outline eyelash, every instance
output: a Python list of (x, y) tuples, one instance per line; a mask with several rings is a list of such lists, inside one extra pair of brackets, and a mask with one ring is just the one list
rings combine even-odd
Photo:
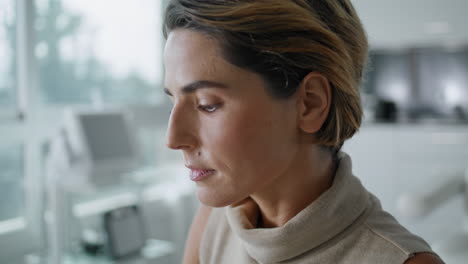
[[(199, 105), (198, 107), (200, 110), (210, 114), (211, 113), (213, 113), (221, 107), (221, 104), (215, 104), (213, 105)], [(172, 114), (172, 107), (169, 111), (169, 114)], [(215, 108), (212, 110), (210, 110), (210, 108)]]
[[(221, 105), (219, 104), (216, 104), (212, 105), (199, 105), (199, 109), (205, 112), (209, 113), (213, 113), (217, 110), (218, 110)], [(209, 109), (211, 108), (215, 108), (213, 110)]]

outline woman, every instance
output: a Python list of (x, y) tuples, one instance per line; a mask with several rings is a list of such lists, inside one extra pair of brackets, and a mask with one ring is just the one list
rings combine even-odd
[(394, 218), (382, 210), (377, 199), (365, 190), (357, 178), (352, 175), (350, 157), (340, 150), (344, 141), (353, 136), (361, 124), (362, 112), (358, 89), (367, 55), (367, 40), (361, 24), (349, 0), (171, 0), (166, 11), (165, 24), (166, 45), (164, 58), (166, 70), (165, 91), (171, 98), (173, 105), (167, 135), (168, 147), (182, 151), (192, 180), (197, 184), (197, 196), (203, 205), (195, 217), (187, 242), (184, 263), (242, 264), (249, 263), (442, 263), (422, 239), (413, 235), (398, 224)]

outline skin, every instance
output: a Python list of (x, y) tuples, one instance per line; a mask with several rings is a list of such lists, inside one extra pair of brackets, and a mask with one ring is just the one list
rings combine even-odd
[[(335, 172), (330, 154), (314, 143), (315, 139), (313, 134), (321, 128), (329, 112), (331, 100), (331, 89), (328, 81), (323, 75), (313, 72), (306, 76), (294, 96), (280, 100), (272, 98), (267, 92), (265, 83), (259, 75), (233, 65), (222, 58), (219, 42), (202, 33), (186, 29), (176, 29), (169, 34), (165, 47), (164, 60), (166, 69), (165, 82), (165, 90), (173, 103), (167, 131), (167, 144), (169, 148), (182, 151), (186, 165), (197, 168), (215, 170), (213, 174), (201, 181), (196, 182), (198, 199), (204, 204), (195, 217), (187, 242), (184, 263), (198, 263), (198, 245), (211, 208), (243, 203), (253, 222), (259, 213), (260, 222), (256, 223), (257, 227), (268, 228), (282, 226), (330, 187)], [(206, 84), (208, 82), (216, 83), (221, 85)]]
[[(305, 103), (298, 94), (287, 100), (275, 100), (268, 94), (262, 78), (258, 75), (230, 64), (221, 57), (218, 42), (196, 31), (178, 29), (170, 33), (165, 50), (166, 80), (165, 87), (173, 103), (167, 134), (167, 146), (173, 149), (182, 150), (186, 164), (200, 168), (216, 170), (215, 174), (202, 181), (197, 183), (197, 196), (203, 204), (214, 207), (220, 207), (235, 204), (250, 198), (259, 206), (264, 224), (270, 227), (282, 225), (295, 215), (330, 186), (332, 177), (331, 156), (316, 145), (303, 143), (312, 140), (303, 130), (316, 131), (324, 121), (329, 108), (321, 101), (327, 101), (330, 95), (329, 86), (322, 87), (322, 91), (306, 94), (310, 99)], [(183, 87), (201, 80), (206, 80), (224, 84), (228, 88), (218, 88), (204, 87), (189, 93), (183, 93)], [(327, 82), (317, 75), (310, 83), (319, 86)], [(205, 108), (214, 105), (218, 108)]]

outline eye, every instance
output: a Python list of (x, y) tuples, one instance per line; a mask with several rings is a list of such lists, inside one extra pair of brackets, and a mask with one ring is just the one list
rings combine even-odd
[(200, 105), (199, 108), (200, 110), (210, 113), (214, 112), (222, 105), (220, 104), (216, 104), (212, 105)]

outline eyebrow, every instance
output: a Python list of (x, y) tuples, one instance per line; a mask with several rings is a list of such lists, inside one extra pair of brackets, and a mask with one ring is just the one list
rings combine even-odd
[[(227, 89), (228, 87), (227, 85), (220, 83), (212, 81), (205, 80), (201, 80), (192, 83), (185, 86), (181, 89), (183, 94), (189, 94), (194, 92), (199, 89), (206, 88), (212, 88)], [(164, 91), (167, 95), (172, 96), (171, 92), (166, 88), (164, 88)]]

